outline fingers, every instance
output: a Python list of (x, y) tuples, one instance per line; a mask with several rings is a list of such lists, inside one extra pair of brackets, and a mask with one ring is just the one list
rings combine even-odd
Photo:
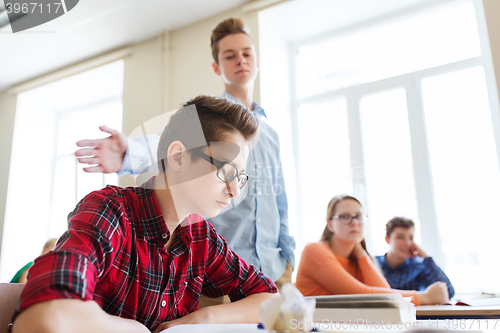
[[(76, 145), (80, 147), (96, 147), (100, 145), (106, 138), (102, 138), (104, 139), (86, 139), (80, 140), (76, 142)], [(99, 127), (100, 130), (107, 133), (111, 134), (113, 136), (119, 136), (120, 132), (117, 131), (104, 125)]]
[(409, 249), (411, 257), (414, 258), (419, 255), (419, 249), (418, 247), (414, 242)]
[(83, 168), (84, 171), (90, 173), (103, 173), (104, 171), (103, 167), (99, 166), (92, 166), (94, 167), (89, 167)]
[(79, 157), (89, 156), (93, 156), (97, 157), (99, 152), (98, 149), (94, 148), (83, 148), (85, 149), (80, 149), (75, 152), (75, 155)]
[(100, 130), (104, 132), (108, 133), (114, 136), (118, 136), (121, 133), (105, 125), (103, 125), (99, 127)]
[(81, 157), (83, 158), (78, 158), (78, 162), (84, 164), (98, 164), (100, 163), (100, 159), (97, 157)]
[(80, 147), (96, 147), (104, 140), (102, 139), (83, 139), (85, 140), (80, 140), (76, 142), (76, 145)]

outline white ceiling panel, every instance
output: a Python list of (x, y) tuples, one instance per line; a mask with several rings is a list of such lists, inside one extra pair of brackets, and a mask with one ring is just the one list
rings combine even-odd
[(165, 30), (174, 30), (239, 6), (251, 0), (103, 0), (81, 0), (75, 8), (59, 18), (23, 32), (13, 34), (8, 26), (0, 30), (0, 91), (30, 79), (83, 60), (123, 46), (130, 45), (150, 38)]
[[(24, 32), (12, 33), (9, 26), (0, 29), (0, 92), (27, 80), (126, 45), (130, 45), (150, 38), (165, 30), (174, 30), (242, 5), (253, 0), (80, 0), (75, 8), (59, 18)], [(294, 41), (320, 33), (352, 25), (361, 21), (434, 0), (293, 0), (269, 9), (263, 14), (270, 13), (275, 19), (276, 27), (285, 38)]]

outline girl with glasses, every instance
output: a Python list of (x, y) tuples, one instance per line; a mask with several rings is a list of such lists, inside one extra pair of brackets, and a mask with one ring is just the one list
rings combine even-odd
[(319, 242), (307, 244), (302, 253), (298, 270), (296, 286), (305, 296), (348, 294), (383, 293), (400, 293), (404, 296), (413, 297), (413, 302), (417, 305), (444, 303), (448, 301), (448, 295), (446, 284), (439, 282), (433, 284), (423, 291), (392, 289), (383, 276), (376, 268), (366, 249), (366, 245), (363, 234), (363, 229), (366, 218), (363, 212), (363, 208), (359, 200), (354, 197), (346, 195), (341, 195), (333, 198), (328, 204), (325, 229)]

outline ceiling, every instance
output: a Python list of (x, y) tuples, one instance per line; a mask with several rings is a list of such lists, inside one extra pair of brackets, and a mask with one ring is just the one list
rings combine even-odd
[[(0, 92), (24, 81), (112, 50), (151, 38), (165, 30), (174, 30), (256, 0), (81, 0), (73, 9), (56, 19), (23, 32), (12, 33), (9, 25), (0, 29)], [(321, 33), (352, 26), (360, 22), (402, 11), (410, 7), (423, 6), (431, 2), (445, 2), (450, 0), (295, 0), (280, 4), (265, 11), (262, 15), (271, 15), (280, 34), (291, 42), (302, 40)]]
[(174, 30), (245, 4), (252, 0), (82, 0), (71, 10), (54, 20), (22, 32), (13, 34), (9, 24), (0, 30), (0, 92), (27, 80), (97, 55), (153, 37), (165, 30)]

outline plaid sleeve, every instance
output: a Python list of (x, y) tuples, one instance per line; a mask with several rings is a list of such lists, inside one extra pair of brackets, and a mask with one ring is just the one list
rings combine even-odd
[(45, 301), (57, 299), (74, 299), (89, 300), (93, 299), (94, 287), (97, 281), (107, 270), (114, 257), (115, 249), (119, 247), (120, 235), (115, 205), (101, 193), (102, 190), (90, 194), (80, 201), (73, 212), (68, 215), (68, 229), (59, 240), (54, 250), (36, 259), (34, 265), (30, 270), (27, 282), (15, 311), (14, 318), (27, 307)]
[(268, 293), (276, 293), (277, 289), (273, 282), (268, 278), (254, 266), (246, 264), (238, 255), (228, 248), (226, 241), (210, 226), (209, 235), (209, 247), (207, 262), (211, 263), (207, 266), (205, 274), (206, 278), (203, 287), (202, 294), (211, 297), (219, 297), (225, 295), (229, 295), (231, 301), (236, 301), (252, 294), (267, 292)]
[(423, 275), (421, 279), (425, 281), (425, 285), (428, 286), (433, 283), (439, 281), (445, 282), (447, 285), (450, 300), (454, 296), (455, 292), (450, 280), (442, 270), (438, 266), (430, 256), (424, 259), (423, 263), (426, 269), (421, 273)]

